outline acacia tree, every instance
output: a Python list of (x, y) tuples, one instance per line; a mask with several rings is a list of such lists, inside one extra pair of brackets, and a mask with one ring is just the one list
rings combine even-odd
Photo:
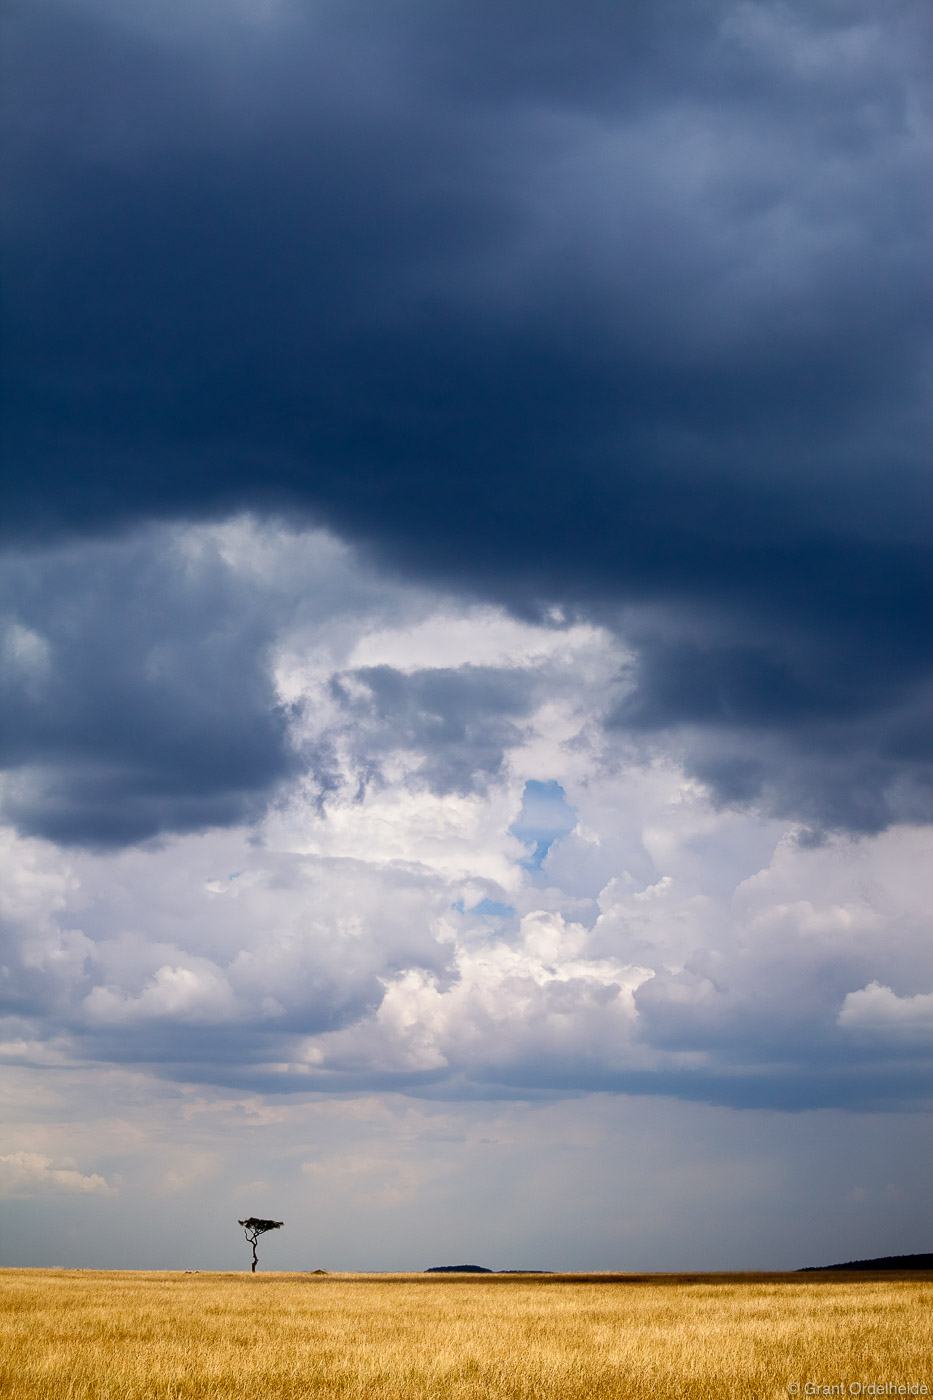
[(238, 1224), (244, 1228), (246, 1238), (252, 1247), (252, 1263), (251, 1272), (255, 1272), (257, 1268), (257, 1243), (260, 1236), (269, 1231), (281, 1228), (284, 1222), (249, 1217), (243, 1220), (239, 1220)]

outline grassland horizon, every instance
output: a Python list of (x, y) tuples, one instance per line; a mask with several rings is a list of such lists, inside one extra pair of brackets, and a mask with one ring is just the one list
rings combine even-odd
[(933, 1393), (933, 1274), (916, 1272), (704, 1273), (416, 1274), (0, 1269), (0, 1294), (5, 1342), (0, 1367), (3, 1400), (205, 1400), (247, 1395), (285, 1400), (308, 1396), (374, 1397), (378, 1400), (530, 1400), (660, 1396), (683, 1397)]

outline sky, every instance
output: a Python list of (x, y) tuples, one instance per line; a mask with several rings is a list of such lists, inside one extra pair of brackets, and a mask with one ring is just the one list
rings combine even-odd
[(933, 1025), (933, 569), (931, 563), (928, 15), (911, 0), (198, 0), (10, 0), (5, 8), (4, 467), (0, 516), (0, 1086), (3, 1264), (111, 1268), (248, 1268), (240, 1217), (285, 1220), (259, 1247), (267, 1269), (414, 1270), (447, 1263), (571, 1270), (780, 1269), (929, 1250)]

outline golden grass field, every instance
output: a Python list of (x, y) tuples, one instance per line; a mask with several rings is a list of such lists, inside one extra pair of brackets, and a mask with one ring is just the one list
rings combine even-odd
[(933, 1394), (933, 1281), (929, 1275), (674, 1275), (452, 1276), (109, 1272), (0, 1269), (0, 1396), (5, 1400), (174, 1400), (238, 1397), (371, 1397), (375, 1400), (497, 1400), (672, 1397), (785, 1397), (792, 1385), (842, 1386), (847, 1395), (852, 1385), (923, 1384)]

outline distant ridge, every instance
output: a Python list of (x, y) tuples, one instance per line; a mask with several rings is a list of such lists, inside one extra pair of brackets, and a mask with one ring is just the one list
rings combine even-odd
[(898, 1256), (887, 1256), (874, 1259), (853, 1261), (825, 1266), (809, 1266), (796, 1272), (840, 1271), (933, 1270), (933, 1252)]
[(425, 1272), (432, 1273), (477, 1273), (486, 1274), (494, 1272), (487, 1268), (480, 1266), (467, 1264), (452, 1266), (435, 1266), (427, 1269)]
[(426, 1269), (426, 1273), (473, 1273), (490, 1274), (494, 1273), (503, 1274), (549, 1274), (553, 1272), (548, 1270), (538, 1270), (510, 1269), (493, 1271), (482, 1266), (464, 1264), (455, 1266), (436, 1266)]

